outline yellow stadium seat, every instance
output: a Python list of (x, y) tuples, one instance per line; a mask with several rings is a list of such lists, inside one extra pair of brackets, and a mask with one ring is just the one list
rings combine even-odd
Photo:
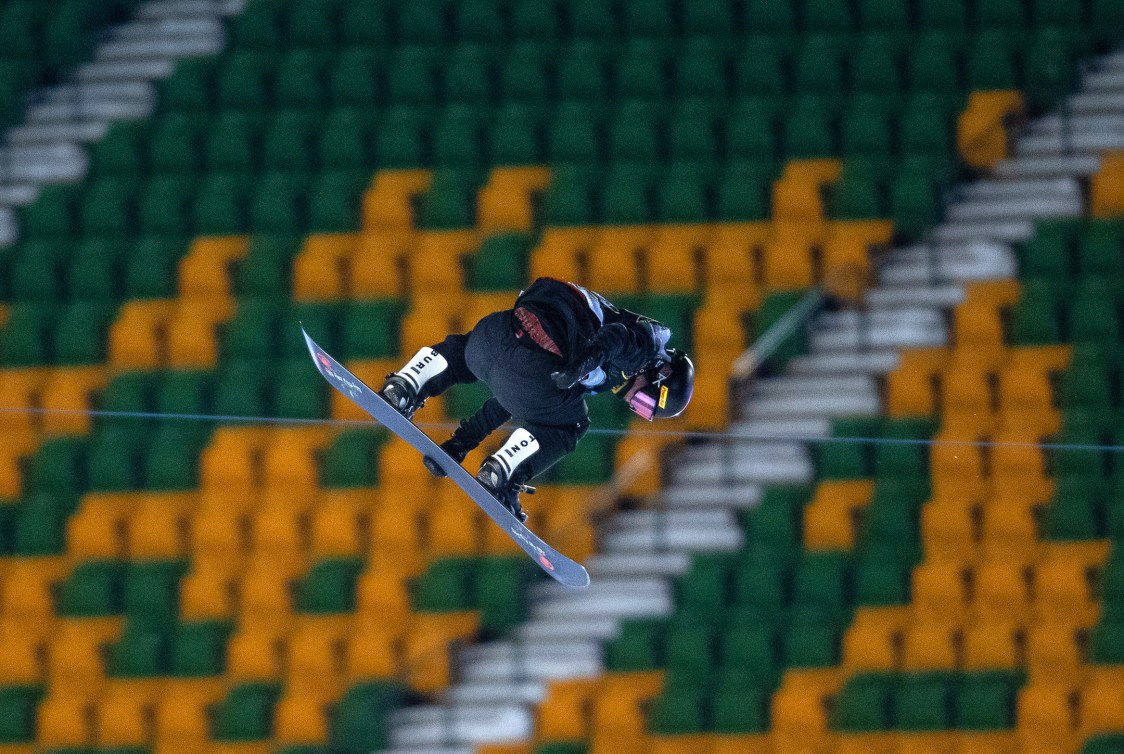
[(229, 679), (237, 683), (264, 680), (279, 680), (282, 676), (286, 653), (286, 637), (282, 629), (260, 626), (249, 620), (244, 620), (241, 628), (230, 637), (227, 648), (226, 674)]
[(196, 556), (209, 554), (227, 557), (237, 557), (249, 551), (249, 514), (237, 508), (228, 509), (215, 507), (202, 507), (191, 515), (191, 550)]
[(546, 190), (551, 180), (550, 168), (538, 167), (498, 167), (493, 169), (486, 185), (479, 190), (477, 198), (477, 221), (481, 230), (490, 233), (517, 231), (531, 232), (534, 223), (533, 196)]
[(974, 588), (973, 611), (976, 617), (984, 619), (1009, 620), (1013, 622), (1024, 622), (1029, 616), (1031, 570), (1027, 563), (1016, 559), (985, 562), (975, 567), (973, 580)]
[(198, 495), (191, 493), (141, 493), (134, 509), (129, 517), (127, 529), (127, 550), (130, 557), (137, 559), (174, 559), (186, 557), (189, 548), (190, 514), (197, 504)]
[(250, 494), (258, 485), (259, 471), (256, 459), (264, 446), (269, 435), (269, 429), (242, 427), (219, 427), (212, 435), (210, 442), (200, 455), (200, 486), (203, 491), (212, 488), (232, 497)]
[(695, 352), (713, 354), (732, 362), (745, 348), (745, 310), (740, 305), (732, 303), (728, 305), (714, 301), (708, 296), (703, 306), (695, 310), (693, 326)]
[[(348, 271), (349, 261), (353, 256), (359, 240), (358, 234), (313, 234), (307, 237), (300, 251), (293, 260), (291, 273), (293, 298), (299, 301), (339, 301), (348, 297), (350, 284)], [(388, 265), (388, 274), (393, 267)]]
[(178, 679), (156, 702), (154, 716), (155, 740), (158, 750), (171, 745), (201, 745), (208, 740), (210, 733), (208, 710), (209, 706), (220, 700), (225, 692), (225, 680), (202, 679), (187, 681)]
[(267, 441), (263, 458), (263, 481), (265, 487), (298, 490), (312, 497), (318, 486), (320, 469), (318, 458), (331, 442), (333, 436), (327, 429), (320, 427), (288, 427), (275, 429)]
[(288, 655), (286, 688), (292, 692), (320, 699), (336, 699), (342, 689), (340, 685), (343, 668), (344, 635), (350, 632), (350, 628), (345, 621), (306, 620), (300, 623), (288, 638)]
[(362, 200), (363, 230), (408, 230), (414, 227), (415, 221), (413, 205), (416, 196), (428, 192), (433, 177), (429, 170), (380, 170), (375, 176), (370, 188), (364, 194)]
[(731, 292), (755, 292), (759, 290), (762, 277), (758, 270), (758, 261), (765, 239), (743, 239), (735, 237), (723, 239), (721, 233), (718, 238), (710, 243), (705, 252), (705, 282), (708, 299), (719, 291), (723, 291), (719, 295), (726, 299), (736, 298)]
[(448, 334), (461, 331), (460, 308), (463, 304), (464, 294), (460, 291), (453, 291), (445, 300), (445, 304), (434, 307), (419, 304), (416, 297), (414, 306), (401, 320), (400, 349), (407, 359), (424, 346), (431, 346), (442, 341)]
[(962, 562), (950, 561), (926, 561), (915, 568), (912, 574), (912, 583), (913, 605), (918, 614), (927, 617), (943, 617), (946, 621), (962, 618), (967, 612), (968, 576), (966, 565)]
[(401, 554), (421, 551), (422, 535), (422, 519), (418, 509), (408, 505), (383, 504), (372, 513), (371, 526), (372, 534), (371, 541), (372, 555), (383, 551), (393, 554)]
[(538, 722), (537, 735), (542, 740), (576, 740), (588, 738), (589, 732), (589, 721), (587, 711), (599, 683), (600, 678), (575, 678), (549, 682), (546, 699), (538, 707)]
[(13, 619), (5, 619), (0, 625), (0, 641), (5, 650), (0, 654), (0, 684), (7, 686), (30, 685), (41, 685), (45, 675), (44, 659), (46, 655), (46, 638), (32, 626), (25, 626), (23, 622)]
[(815, 278), (811, 247), (800, 242), (771, 241), (763, 246), (762, 253), (762, 284), (768, 290), (782, 290), (807, 288), (814, 284)]
[(394, 436), (379, 451), (379, 484), (386, 489), (404, 489), (425, 490), (435, 485), (432, 477), (422, 463), (417, 451), (403, 440)]
[(167, 325), (168, 365), (175, 368), (212, 369), (218, 365), (219, 351), (218, 328), (233, 317), (235, 310), (234, 300), (225, 298), (203, 298), (199, 299), (185, 299), (178, 302), (174, 313)]
[[(51, 370), (43, 388), (41, 408), (51, 410), (77, 412), (89, 411), (92, 407), (94, 393), (104, 389), (107, 379), (105, 369), (100, 366), (59, 368)], [(86, 434), (92, 427), (90, 414), (81, 413), (45, 414), (42, 418), (42, 431), (47, 434)]]
[(934, 414), (937, 403), (934, 384), (937, 377), (943, 370), (949, 359), (949, 352), (945, 349), (913, 349), (902, 352), (898, 367), (887, 376), (887, 411), (892, 417), (929, 416)]
[(702, 249), (698, 246), (661, 240), (648, 248), (645, 260), (645, 269), (646, 289), (655, 293), (694, 293), (702, 288)]
[(663, 686), (663, 672), (644, 672), (610, 673), (603, 677), (591, 700), (590, 714), (593, 738), (608, 737), (636, 737), (644, 735), (646, 728), (644, 709), (647, 703), (659, 693)]
[[(1040, 368), (1035, 368), (1036, 364), (1028, 363), (1029, 359), (1012, 358), (1008, 366), (1000, 371), (998, 376), (999, 394), (999, 402), (1001, 410), (1022, 410), (1028, 408), (1042, 409), (1051, 407), (1055, 401), (1051, 381), (1051, 375), (1062, 370), (1051, 370)], [(1012, 354), (1019, 354), (1023, 349), (1013, 349)]]
[(529, 262), (529, 275), (532, 280), (541, 277), (551, 277), (572, 282), (580, 283), (586, 280), (588, 246), (570, 246), (565, 243), (571, 239), (567, 237), (559, 239), (548, 239), (549, 229), (544, 235), (540, 244), (531, 251)]
[(194, 561), (192, 570), (182, 579), (180, 587), (180, 615), (185, 620), (224, 620), (232, 618), (235, 612), (236, 575), (233, 569), (234, 559), (227, 563), (202, 560), (197, 556)]
[(200, 237), (193, 240), (186, 255), (180, 260), (178, 268), (179, 297), (210, 296), (229, 297), (234, 291), (232, 272), (234, 263), (246, 256), (249, 250), (249, 236), (221, 236), (217, 237)]
[[(348, 683), (353, 683), (371, 680), (397, 677), (401, 671), (400, 659), (404, 650), (402, 631), (390, 625), (380, 625), (361, 621), (358, 628), (344, 637), (343, 662), (343, 674)], [(387, 618), (391, 619), (404, 617), (403, 612)]]
[(600, 239), (590, 251), (586, 258), (588, 274), (586, 281), (589, 287), (610, 296), (618, 294), (638, 294), (642, 288), (643, 250), (617, 245), (612, 241)]
[(1124, 679), (1121, 675), (1119, 666), (1109, 667), (1094, 667), (1089, 668), (1089, 678), (1081, 690), (1081, 725), (1080, 732), (1083, 737), (1099, 734), (1119, 732), (1124, 729)]
[(1066, 746), (1074, 742), (1078, 721), (1075, 712), (1076, 689), (1068, 683), (1047, 681), (1041, 682), (1032, 681), (1020, 689), (1017, 697), (1016, 728), (1021, 741), (1038, 747), (1049, 746)]
[(117, 559), (123, 557), (126, 547), (126, 536), (125, 523), (135, 504), (136, 498), (131, 494), (97, 493), (84, 495), (77, 512), (66, 521), (66, 540), (68, 553), (80, 559)]
[(835, 754), (896, 754), (896, 737), (893, 733), (883, 732), (876, 733), (839, 733), (835, 738), (834, 744), (830, 750)]
[(842, 645), (842, 662), (845, 667), (865, 671), (892, 671), (899, 668), (902, 660), (901, 656), (902, 635), (909, 618), (909, 608), (876, 608), (866, 607), (856, 610), (851, 626), (844, 633)]
[(1047, 473), (1048, 462), (1045, 452), (1037, 444), (1041, 438), (1038, 434), (1029, 434), (1018, 431), (995, 433), (992, 438), (996, 444), (991, 448), (991, 477), (994, 485), (999, 488), (1015, 485), (1020, 487), (1024, 492), (1044, 499), (1050, 497), (1054, 488), (1054, 481)]
[(404, 298), (408, 291), (406, 273), (407, 259), (415, 241), (415, 234), (411, 230), (391, 230), (369, 231), (362, 233), (349, 261), (350, 296), (355, 299), (392, 298)]
[(860, 510), (869, 504), (873, 493), (873, 482), (866, 480), (824, 481), (818, 485), (811, 501), (804, 509), (804, 542), (806, 550), (850, 550), (854, 547), (858, 525), (857, 517)]
[(23, 621), (28, 625), (49, 624), (54, 615), (54, 596), (58, 583), (65, 579), (70, 569), (68, 561), (62, 557), (21, 557), (12, 559), (3, 573), (3, 586), (0, 590), (0, 613), (4, 618)]
[(960, 663), (958, 648), (962, 643), (962, 629), (947, 618), (935, 616), (913, 622), (905, 629), (903, 647), (903, 668), (911, 671), (954, 670)]
[(671, 735), (663, 734), (650, 737), (644, 743), (645, 748), (653, 754), (712, 754), (712, 737), (707, 734), (685, 734)]
[(95, 708), (96, 730), (95, 741), (102, 748), (147, 745), (154, 737), (154, 725), (155, 707), (158, 696), (156, 688), (147, 681), (113, 680), (108, 683), (105, 690), (98, 700)]
[[(393, 621), (404, 620), (411, 610), (409, 593), (406, 580), (410, 574), (381, 563), (380, 567), (370, 568), (362, 573), (356, 582), (356, 609), (359, 616), (365, 619), (375, 619)], [(396, 566), (401, 564), (401, 558), (389, 557), (384, 560), (393, 562)]]
[(323, 745), (328, 742), (328, 706), (323, 699), (305, 692), (290, 692), (281, 696), (274, 709), (274, 741), (285, 744), (298, 744)]
[[(0, 371), (0, 405), (12, 408), (29, 408), (41, 405), (41, 393), (52, 370), (44, 368), (5, 368)], [(24, 436), (34, 437), (41, 425), (41, 415), (34, 413), (23, 413), (11, 411), (0, 414), (0, 429)]]
[(465, 287), (465, 260), (479, 248), (480, 236), (476, 230), (453, 230), (449, 231), (427, 231), (419, 234), (416, 245), (408, 257), (409, 289), (411, 293), (427, 292), (444, 294), (450, 291), (463, 291)]
[(895, 734), (895, 754), (952, 754), (957, 744), (957, 736), (955, 732), (949, 731), (919, 732), (902, 732)]
[(1051, 557), (1038, 564), (1035, 569), (1035, 612), (1037, 616), (1052, 620), (1062, 619), (1070, 621), (1076, 620), (1095, 621), (1097, 616), (1097, 601), (1094, 596), (1092, 566), (1079, 560)]
[(435, 613), (415, 615), (405, 633), (404, 650), (404, 659), (407, 681), (412, 688), (422, 693), (433, 692), (447, 687), (451, 681), (449, 644), (455, 641), (465, 641), (471, 638), (477, 630), (478, 614), (474, 612), (459, 613)]
[(284, 567), (289, 563), (285, 562), (275, 564), (267, 561), (254, 562), (248, 571), (242, 575), (239, 584), (239, 615), (244, 625), (276, 626), (286, 624), (293, 614), (295, 585), (294, 575)]
[(436, 556), (480, 554), (483, 550), (483, 535), (484, 515), (478, 506), (464, 496), (460, 489), (447, 480), (443, 480), (442, 491), (439, 501), (429, 513), (429, 526), (428, 551)]
[(172, 300), (130, 300), (122, 304), (108, 334), (108, 361), (114, 368), (143, 370), (160, 368), (165, 365), (167, 357), (167, 344), (163, 333), (175, 310), (176, 301)]
[(1099, 170), (1091, 177), (1090, 194), (1090, 210), (1093, 217), (1105, 218), (1116, 217), (1124, 212), (1124, 151), (1109, 151), (1101, 154)]
[(1017, 751), (1018, 745), (1015, 735), (1011, 731), (989, 732), (961, 731), (958, 736), (957, 744), (955, 750), (955, 754), (1013, 754)]
[(1023, 649), (1025, 645), (1024, 630), (1020, 624), (1007, 620), (993, 619), (974, 622), (965, 629), (964, 640), (965, 670), (976, 670), (1008, 669), (1023, 666), (1025, 658)]
[(310, 522), (309, 516), (305, 511), (295, 510), (286, 506), (264, 506), (252, 515), (251, 520), (250, 556), (256, 558), (267, 558), (275, 562), (300, 563), (309, 550)]
[(108, 645), (119, 640), (123, 624), (123, 618), (103, 619), (71, 619), (59, 621), (57, 630), (51, 635), (47, 656), (47, 671), (49, 684), (53, 691), (93, 693), (101, 687), (105, 680), (105, 659)]
[(1033, 506), (1023, 502), (1009, 501), (992, 501), (983, 507), (982, 532), (982, 542), (985, 555), (990, 558), (1005, 559), (1032, 557), (1037, 549), (1037, 526)]
[(775, 219), (792, 222), (820, 221), (825, 217), (820, 182), (791, 176), (783, 176), (774, 182), (772, 190), (773, 214)]
[(712, 736), (712, 754), (769, 754), (772, 748), (769, 734), (724, 734)]
[(933, 437), (935, 444), (930, 447), (930, 464), (934, 498), (952, 498), (959, 497), (970, 500), (982, 498), (988, 487), (984, 476), (985, 470), (981, 446), (972, 444), (982, 440), (982, 436), (958, 432), (950, 432), (942, 430)]
[(467, 294), (462, 316), (463, 329), (466, 331), (472, 328), (484, 317), (494, 312), (512, 308), (516, 298), (516, 291), (501, 291), (497, 292), (471, 292)]
[(61, 693), (54, 689), (39, 702), (36, 712), (35, 738), (38, 745), (45, 748), (80, 747), (90, 747), (94, 740), (94, 694), (90, 690), (77, 687)]
[(273, 750), (271, 741), (245, 741), (241, 742), (231, 741), (213, 741), (208, 744), (204, 754), (269, 754)]
[(827, 705), (829, 698), (838, 693), (845, 676), (837, 667), (820, 671), (808, 670), (788, 670), (783, 677), (780, 688), (774, 693), (771, 703), (772, 741), (775, 751), (793, 752), (800, 751), (826, 752), (829, 742)]
[(1040, 680), (1079, 683), (1084, 670), (1082, 629), (1072, 622), (1058, 621), (1036, 622), (1028, 627), (1026, 642), (1026, 663), (1032, 683)]
[(361, 555), (367, 548), (370, 534), (370, 514), (372, 507), (370, 500), (375, 495), (373, 490), (364, 495), (368, 500), (359, 500), (332, 493), (325, 493), (312, 513), (310, 550), (314, 558), (335, 557), (352, 557)]
[(922, 545), (927, 560), (948, 560), (965, 561), (973, 558), (977, 542), (977, 519), (980, 514), (980, 507), (972, 501), (957, 498), (935, 499), (922, 506), (920, 519)]
[(943, 374), (941, 380), (943, 410), (947, 413), (980, 414), (989, 414), (992, 410), (993, 402), (991, 386), (992, 374), (985, 369), (960, 366), (957, 368), (949, 368)]

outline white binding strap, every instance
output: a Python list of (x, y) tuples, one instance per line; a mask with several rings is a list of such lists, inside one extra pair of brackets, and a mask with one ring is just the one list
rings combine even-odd
[(497, 452), (492, 455), (499, 460), (509, 479), (517, 467), (537, 452), (539, 448), (538, 440), (525, 428), (517, 428)]
[(448, 365), (446, 359), (439, 353), (429, 347), (422, 347), (397, 374), (407, 380), (413, 386), (414, 390), (419, 392), (424, 384), (444, 371)]

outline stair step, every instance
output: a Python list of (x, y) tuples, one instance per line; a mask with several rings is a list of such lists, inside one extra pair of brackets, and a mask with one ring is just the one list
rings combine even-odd
[(533, 714), (522, 705), (504, 705), (440, 706), (408, 707), (392, 711), (389, 716), (390, 728), (389, 741), (392, 747), (473, 744), (518, 740), (529, 738), (533, 731)]
[[(499, 641), (465, 648), (458, 657), (461, 681), (474, 683), (493, 682), (539, 681), (596, 676), (603, 670), (601, 645), (594, 641), (560, 641), (551, 639), (529, 640)], [(566, 620), (569, 616), (563, 616), (558, 620)]]
[(106, 121), (77, 121), (70, 123), (57, 123), (14, 126), (6, 132), (5, 139), (11, 145), (45, 144), (63, 142), (94, 142), (104, 138), (110, 127)]
[(1015, 243), (1020, 243), (1030, 239), (1034, 234), (1034, 221), (1027, 219), (1006, 219), (991, 221), (969, 221), (947, 222), (936, 227), (932, 233), (932, 238), (939, 243), (969, 243), (987, 240)]
[[(1003, 160), (995, 167), (994, 174), (1001, 177), (1049, 177), (1056, 176), (1085, 177), (1096, 173), (1100, 165), (1100, 155), (1057, 155), (1053, 156), (1016, 157)], [(1120, 101), (1124, 106), (1124, 96)]]
[(176, 65), (174, 60), (165, 58), (153, 58), (151, 59), (129, 59), (96, 61), (81, 65), (76, 72), (77, 80), (83, 82), (105, 82), (166, 79), (173, 74)]

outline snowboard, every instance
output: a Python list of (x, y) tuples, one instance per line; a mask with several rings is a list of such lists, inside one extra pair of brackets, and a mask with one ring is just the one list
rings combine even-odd
[(376, 392), (356, 377), (318, 345), (302, 327), (302, 332), (316, 368), (329, 384), (356, 404), (389, 430), (418, 450), (421, 455), (436, 462), (445, 473), (550, 576), (567, 587), (580, 588), (588, 586), (590, 579), (586, 569), (580, 564), (560, 553), (543, 541), (522, 523), (480, 484), (474, 476), (444, 451), (419, 428), (396, 410)]

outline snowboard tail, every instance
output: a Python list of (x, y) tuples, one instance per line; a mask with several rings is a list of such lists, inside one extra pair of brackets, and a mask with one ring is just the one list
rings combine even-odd
[(381, 424), (415, 448), (423, 458), (435, 464), (454, 482), (548, 574), (565, 586), (577, 588), (588, 586), (590, 580), (587, 571), (582, 565), (560, 553), (537, 536), (521, 522), (462, 466), (445, 452), (419, 428), (397, 411), (378, 394), (349, 371), (319, 346), (302, 327), (302, 332), (316, 368), (332, 387), (350, 399)]

